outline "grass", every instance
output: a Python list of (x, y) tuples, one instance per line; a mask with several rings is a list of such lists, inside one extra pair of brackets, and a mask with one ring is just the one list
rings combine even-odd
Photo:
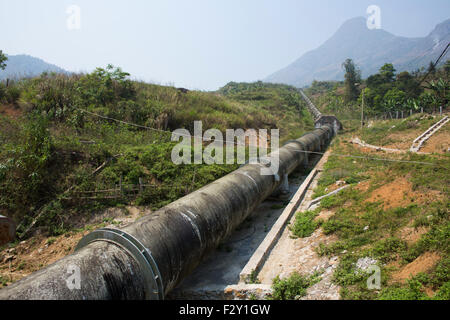
[[(19, 235), (31, 224), (38, 212), (44, 212), (36, 225), (54, 236), (70, 231), (75, 216), (92, 216), (108, 207), (131, 205), (147, 206), (155, 210), (237, 169), (239, 165), (174, 165), (171, 160), (171, 152), (174, 145), (170, 134), (141, 129), (96, 117), (83, 113), (80, 109), (159, 130), (171, 131), (180, 128), (187, 128), (192, 134), (194, 121), (202, 120), (204, 130), (215, 128), (220, 130), (241, 128), (268, 129), (280, 128), (281, 142), (301, 136), (305, 132), (313, 129), (313, 121), (296, 89), (290, 86), (259, 83), (231, 83), (216, 92), (189, 91), (185, 93), (175, 88), (131, 81), (122, 70), (108, 67), (91, 73), (70, 76), (47, 74), (31, 79), (26, 79), (10, 84), (16, 94), (14, 101), (8, 103), (22, 115), (16, 119), (0, 114), (0, 208), (19, 224)], [(81, 200), (73, 192), (113, 189), (121, 182), (125, 184), (138, 184), (140, 177), (145, 183), (156, 185), (134, 196), (111, 199)], [(95, 174), (92, 173), (106, 162), (104, 168)]]
[(273, 289), (272, 297), (270, 297), (274, 300), (295, 300), (300, 298), (306, 295), (307, 289), (313, 285), (321, 280), (321, 273), (317, 272), (313, 274), (308, 276), (302, 275), (294, 272), (290, 277), (285, 279), (281, 279), (277, 276), (273, 281), (272, 287)]
[(54, 238), (49, 238), (48, 240), (47, 238), (46, 244), (50, 246), (51, 245), (56, 242), (56, 239)]
[(379, 121), (376, 126), (372, 126), (371, 128), (364, 128), (361, 138), (363, 140), (367, 143), (376, 145), (383, 146), (397, 142), (390, 137), (390, 134), (397, 134), (406, 135), (412, 132), (421, 132), (416, 135), (418, 136), (435, 123), (439, 121), (442, 117), (435, 118), (426, 114), (417, 114), (405, 119), (397, 120), (391, 120)]
[[(322, 201), (321, 208), (335, 211), (334, 215), (327, 221), (320, 224), (326, 235), (335, 234), (339, 240), (328, 245), (322, 244), (317, 248), (318, 255), (339, 256), (339, 264), (334, 274), (333, 281), (341, 286), (341, 299), (410, 299), (414, 300), (425, 299), (448, 299), (449, 293), (450, 255), (450, 222), (449, 207), (450, 163), (448, 155), (387, 154), (373, 156), (402, 160), (426, 162), (432, 165), (424, 165), (416, 163), (408, 163), (377, 161), (371, 160), (358, 148), (345, 142), (345, 136), (335, 140), (332, 146), (332, 152), (338, 154), (352, 154), (363, 158), (339, 157), (331, 155), (325, 166), (323, 174), (315, 191), (316, 196), (323, 195), (327, 187), (339, 180), (347, 180), (351, 187)], [(411, 183), (414, 194), (441, 193), (441, 197), (431, 198), (427, 201), (419, 201), (415, 196), (409, 199), (410, 203), (405, 205), (393, 204), (389, 208), (385, 207), (383, 201), (368, 201), (373, 191), (400, 178), (406, 178)], [(427, 252), (436, 252), (441, 258), (433, 268), (402, 283), (392, 282), (392, 274)], [(381, 268), (382, 280), (382, 289), (378, 291), (368, 290), (366, 284), (369, 274), (359, 271), (356, 267), (356, 262), (362, 257), (370, 257), (376, 260)], [(402, 239), (400, 231), (406, 227), (428, 227), (427, 232), (414, 242), (408, 242)], [(369, 141), (376, 141), (386, 134), (386, 123), (380, 122), (374, 125), (373, 130), (364, 131)], [(428, 128), (433, 119), (421, 119), (415, 128)], [(408, 123), (417, 121), (414, 117), (398, 127), (398, 133), (410, 129)], [(356, 188), (362, 180), (367, 186), (367, 191)], [(433, 289), (433, 296), (426, 294), (426, 289)], [(400, 267), (389, 266), (394, 260)], [(307, 221), (304, 227), (309, 226)]]
[(256, 270), (252, 270), (251, 274), (250, 275), (248, 280), (248, 284), (260, 284), (260, 280), (258, 278), (258, 274)]
[(317, 211), (307, 211), (305, 212), (297, 212), (294, 224), (290, 227), (293, 235), (299, 238), (303, 238), (311, 236), (313, 232), (317, 229), (320, 224), (320, 222), (314, 220), (317, 216)]
[(0, 275), (0, 288), (3, 287), (7, 286), (8, 281), (7, 280), (7, 279)]

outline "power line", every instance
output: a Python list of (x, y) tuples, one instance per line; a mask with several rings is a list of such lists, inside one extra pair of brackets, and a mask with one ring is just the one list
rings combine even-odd
[[(445, 56), (450, 46), (450, 43), (448, 43), (446, 47), (437, 60), (433, 65), (433, 68), (437, 68), (436, 67), (441, 59)], [(420, 86), (422, 84), (432, 71), (431, 67), (423, 78), (419, 83), (418, 86)]]
[[(333, 156), (343, 157), (347, 157), (366, 160), (382, 161), (395, 162), (416, 164), (427, 165), (434, 165), (436, 164), (425, 162), (414, 161), (404, 160), (400, 160), (383, 158), (379, 158), (351, 155), (347, 155), (332, 153), (329, 154)], [(128, 122), (97, 114), (83, 109), (78, 109), (80, 110), (94, 116), (107, 120), (109, 120), (128, 125), (141, 128), (150, 130), (162, 133), (172, 134), (172, 132), (160, 129), (153, 128)], [(204, 141), (213, 142), (232, 143), (236, 145), (246, 146), (246, 145), (234, 141), (220, 140), (210, 139), (206, 139), (202, 137), (194, 136), (194, 137), (200, 138)], [(306, 151), (300, 150), (294, 152), (303, 153), (323, 155), (326, 153), (320, 152)], [(177, 133), (177, 135), (192, 138), (192, 136), (187, 134), (183, 135)]]
[[(83, 109), (78, 109), (81, 111), (86, 113), (103, 119), (112, 121), (132, 126), (157, 132), (162, 133), (171, 134), (172, 136), (173, 132), (164, 130), (141, 125), (128, 122), (97, 114)], [(203, 142), (204, 141), (209, 142), (219, 142), (243, 146), (245, 147), (246, 146), (245, 142), (244, 144), (234, 141), (214, 139), (210, 138), (210, 139), (205, 138), (201, 136), (193, 136), (189, 134), (174, 133), (179, 137), (181, 136), (191, 138), (201, 138)]]
[(427, 54), (431, 53), (435, 47), (439, 46), (444, 40), (440, 40), (439, 42), (434, 44), (433, 46), (428, 49), (421, 55), (415, 58), (403, 66), (408, 67), (409, 67), (414, 64), (420, 59), (424, 58)]

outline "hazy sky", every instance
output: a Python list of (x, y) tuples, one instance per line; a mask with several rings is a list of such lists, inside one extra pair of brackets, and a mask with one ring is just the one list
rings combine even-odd
[[(0, 49), (9, 54), (27, 54), (38, 57), (71, 71), (89, 71), (98, 66), (105, 66), (110, 63), (121, 67), (135, 78), (153, 82), (206, 90), (216, 89), (230, 81), (255, 81), (263, 78), (292, 62), (306, 52), (317, 47), (330, 37), (345, 20), (358, 16), (365, 16), (368, 5), (377, 5), (381, 8), (382, 28), (397, 35), (412, 37), (426, 36), (436, 25), (450, 17), (450, 0), (368, 0), (183, 0), (69, 0), (0, 0)], [(66, 26), (69, 15), (66, 11), (71, 4), (80, 7), (80, 29), (71, 30)]]

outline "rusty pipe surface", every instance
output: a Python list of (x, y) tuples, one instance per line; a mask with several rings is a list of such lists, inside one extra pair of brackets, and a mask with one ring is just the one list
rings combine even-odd
[[(0, 290), (0, 299), (75, 299), (86, 300), (130, 299), (134, 300), (163, 297), (195, 269), (205, 256), (213, 250), (243, 222), (257, 206), (276, 190), (281, 183), (280, 177), (291, 172), (303, 163), (308, 154), (300, 151), (321, 151), (331, 140), (335, 133), (332, 125), (325, 125), (296, 140), (291, 141), (276, 151), (279, 155), (279, 168), (278, 175), (261, 175), (261, 169), (265, 164), (249, 164), (174, 202), (122, 229), (119, 233), (132, 238), (136, 246), (142, 245), (149, 252), (154, 263), (153, 268), (155, 278), (158, 282), (160, 293), (149, 292), (148, 279), (149, 269), (130, 248), (134, 250), (134, 245), (125, 245), (111, 239), (123, 236), (109, 233), (98, 241), (87, 243), (74, 253), (35, 273), (5, 288)], [(77, 274), (79, 278), (79, 286), (73, 285), (72, 280)]]

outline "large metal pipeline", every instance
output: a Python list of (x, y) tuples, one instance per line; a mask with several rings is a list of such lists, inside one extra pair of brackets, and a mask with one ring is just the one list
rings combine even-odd
[(307, 104), (307, 106), (310, 112), (313, 116), (316, 121), (322, 116), (322, 114), (318, 109), (312, 102), (302, 89), (298, 89), (299, 92)]
[(283, 175), (288, 174), (307, 160), (308, 153), (303, 151), (321, 151), (331, 140), (335, 133), (332, 125), (326, 125), (296, 140), (291, 141), (277, 151), (279, 155), (279, 168), (278, 175), (261, 175), (261, 169), (264, 164), (249, 164), (178, 200), (120, 230), (112, 230), (108, 229), (95, 231), (82, 240), (74, 253), (0, 291), (0, 299), (161, 299), (197, 267), (206, 255), (214, 249), (237, 227), (245, 220), (256, 207), (279, 187)]

